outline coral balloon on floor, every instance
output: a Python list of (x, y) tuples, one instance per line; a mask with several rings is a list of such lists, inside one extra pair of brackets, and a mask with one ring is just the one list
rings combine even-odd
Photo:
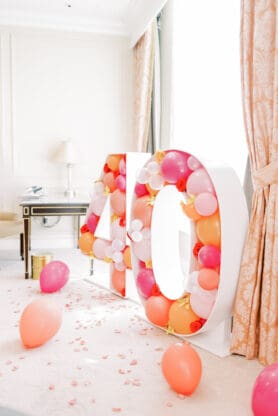
[(57, 291), (61, 289), (67, 282), (69, 278), (69, 271), (70, 273), (68, 266), (64, 262), (60, 261), (52, 261), (45, 265), (40, 275), (40, 287), (42, 292), (48, 293), (52, 293)]
[(187, 343), (176, 343), (168, 348), (163, 355), (162, 360), (162, 371), (166, 380), (172, 389), (179, 394), (190, 395), (193, 393), (199, 384), (202, 372), (202, 365), (201, 360), (197, 352)]
[(259, 375), (256, 380), (253, 388), (252, 399), (252, 409), (255, 416), (278, 416), (278, 362), (263, 369)]
[(58, 331), (62, 322), (62, 311), (59, 305), (58, 305), (49, 299), (37, 299), (27, 305), (22, 314), (20, 320), (20, 335), (23, 345), (27, 348), (33, 348), (41, 346), (53, 337)]

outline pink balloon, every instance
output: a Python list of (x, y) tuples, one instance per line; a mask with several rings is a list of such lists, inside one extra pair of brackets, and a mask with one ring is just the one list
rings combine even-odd
[(278, 363), (275, 363), (267, 367), (262, 370), (259, 375), (256, 379), (253, 389), (252, 398), (252, 409), (255, 416), (278, 416)]
[(126, 180), (125, 176), (121, 175), (118, 175), (115, 182), (116, 182), (116, 186), (120, 191), (125, 192), (126, 188)]
[(69, 278), (69, 269), (67, 265), (61, 261), (51, 261), (45, 265), (40, 274), (40, 287), (42, 292), (48, 293), (52, 293), (57, 291), (61, 289), (67, 282)]
[(197, 195), (204, 192), (208, 192), (214, 194), (215, 194), (215, 190), (212, 182), (208, 174), (204, 168), (200, 168), (191, 173), (187, 181), (187, 193), (194, 195)]
[(162, 175), (167, 182), (172, 183), (176, 183), (180, 179), (187, 178), (191, 171), (190, 170), (187, 164), (188, 154), (178, 151), (169, 151), (164, 158), (161, 163), (161, 171)]
[(136, 282), (137, 288), (142, 297), (149, 298), (152, 294), (152, 289), (155, 283), (155, 279), (154, 277), (153, 270), (151, 269), (145, 269), (147, 268), (140, 270), (137, 276)]
[(220, 250), (216, 247), (212, 245), (204, 245), (199, 251), (198, 256), (198, 260), (199, 262), (203, 267), (212, 268), (216, 267), (220, 265), (221, 258), (221, 254)]
[(123, 241), (125, 241), (126, 233), (126, 229), (125, 227), (120, 225), (120, 219), (118, 219), (114, 221), (111, 223), (110, 233), (111, 231), (111, 240), (117, 239)]
[(194, 156), (190, 156), (187, 161), (187, 164), (190, 170), (191, 169), (193, 171), (202, 167), (202, 165)]
[(190, 304), (192, 309), (195, 314), (202, 318), (207, 319), (212, 311), (217, 293), (217, 290), (213, 290), (209, 291), (204, 290), (199, 287), (197, 287), (197, 288), (193, 290), (190, 296)]
[(137, 182), (135, 186), (135, 190), (134, 190), (137, 197), (139, 197), (147, 195), (149, 193), (145, 185), (146, 184), (142, 184)]
[(119, 170), (121, 175), (126, 175), (126, 163), (124, 159), (122, 158), (120, 161), (119, 166)]
[(110, 200), (111, 206), (115, 214), (120, 216), (124, 214), (125, 213), (126, 197), (125, 193), (122, 192), (118, 189), (111, 194)]
[(144, 239), (144, 238), (139, 242), (133, 242), (132, 245), (135, 256), (140, 260), (145, 261), (143, 262), (150, 260), (151, 256), (151, 242), (150, 238)]
[(93, 234), (95, 231), (99, 220), (99, 216), (97, 216), (93, 213), (92, 212), (88, 218), (87, 222), (87, 226), (90, 232), (91, 231)]
[(103, 210), (107, 198), (105, 195), (99, 194), (101, 195), (97, 195), (92, 199), (90, 207), (90, 211), (92, 211), (95, 215), (100, 216)]
[(198, 213), (203, 216), (209, 216), (216, 212), (216, 211), (218, 207), (218, 203), (216, 197), (212, 194), (208, 192), (203, 192), (198, 195), (195, 200), (194, 203), (195, 208)]
[(101, 239), (96, 239), (93, 244), (92, 250), (94, 255), (98, 258), (100, 259), (104, 259), (105, 255), (105, 253), (106, 249), (109, 244), (109, 242)]

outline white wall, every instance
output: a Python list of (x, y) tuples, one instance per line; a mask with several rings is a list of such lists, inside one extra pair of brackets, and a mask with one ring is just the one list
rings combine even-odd
[[(81, 163), (74, 168), (74, 185), (80, 195), (89, 195), (92, 182), (99, 177), (101, 168), (107, 154), (113, 152), (133, 151), (132, 138), (132, 101), (133, 97), (132, 84), (132, 51), (128, 47), (128, 38), (120, 36), (113, 36), (97, 34), (73, 33), (50, 30), (10, 28), (0, 27), (0, 209), (11, 210), (18, 209), (19, 197), (26, 187), (35, 184), (42, 185), (48, 190), (49, 194), (62, 192), (66, 184), (66, 169), (51, 162), (51, 155), (62, 138), (71, 137), (80, 150)], [(33, 246), (36, 246), (36, 240), (49, 247), (59, 244), (59, 240), (72, 240), (73, 227), (70, 218), (63, 218), (59, 225), (51, 229), (45, 229), (37, 222), (33, 222)]]

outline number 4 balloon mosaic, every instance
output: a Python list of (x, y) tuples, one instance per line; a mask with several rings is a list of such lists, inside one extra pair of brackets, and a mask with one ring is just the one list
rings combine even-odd
[[(127, 210), (126, 205), (127, 193), (126, 154), (109, 155), (103, 168), (101, 177), (95, 184), (95, 189), (88, 212), (85, 225), (81, 229), (79, 247), (83, 253), (110, 263), (111, 271), (111, 289), (125, 297), (125, 270), (131, 267), (131, 256), (134, 276), (138, 292), (149, 321), (171, 332), (188, 336), (213, 327), (230, 315), (236, 287), (242, 249), (248, 218), (245, 201), (241, 187), (235, 173), (229, 167), (219, 168), (209, 167), (190, 154), (179, 150), (166, 150), (157, 152), (137, 171), (130, 213), (130, 222), (126, 225)], [(153, 251), (160, 244), (155, 237), (159, 228), (154, 228), (154, 211), (158, 212), (161, 208), (160, 196), (166, 188), (174, 188), (180, 199), (177, 205), (183, 221), (190, 223), (191, 231), (189, 269), (181, 295), (175, 298), (164, 293), (160, 286), (162, 280), (163, 268), (157, 267), (153, 261)], [(96, 229), (108, 197), (110, 201), (110, 240), (96, 237)], [(161, 257), (161, 264), (172, 261), (166, 250), (165, 256)], [(170, 248), (174, 243), (169, 236), (169, 241), (160, 242)], [(169, 220), (172, 215), (169, 208)], [(131, 248), (125, 242), (130, 241)], [(167, 277), (171, 282), (171, 274)]]

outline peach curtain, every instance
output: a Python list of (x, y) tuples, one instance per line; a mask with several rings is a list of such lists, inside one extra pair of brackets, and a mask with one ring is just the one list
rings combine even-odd
[(151, 109), (153, 82), (154, 53), (155, 41), (155, 30), (156, 20), (149, 25), (149, 26), (144, 34), (137, 43), (134, 48), (134, 65), (135, 69), (134, 82), (134, 97), (135, 95), (134, 104), (134, 140), (136, 151), (141, 152), (147, 152), (149, 132)]
[(243, 104), (246, 131), (254, 190), (251, 209), (250, 223), (242, 260), (239, 282), (235, 304), (231, 351), (245, 356), (249, 359), (257, 357), (262, 364), (267, 365), (278, 361), (278, 86), (278, 17), (276, 0), (242, 0), (241, 53)]

